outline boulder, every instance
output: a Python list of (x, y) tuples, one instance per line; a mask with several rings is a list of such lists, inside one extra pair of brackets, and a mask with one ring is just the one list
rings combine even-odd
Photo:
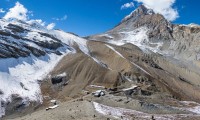
[(66, 78), (67, 76), (64, 72), (63, 74), (57, 75), (51, 78), (52, 85), (53, 84), (58, 84), (63, 82), (66, 83)]
[(105, 91), (103, 90), (97, 90), (97, 91), (93, 93), (94, 97), (98, 97), (105, 96)]

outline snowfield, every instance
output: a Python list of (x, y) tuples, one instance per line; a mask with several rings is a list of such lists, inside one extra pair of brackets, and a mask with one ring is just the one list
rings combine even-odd
[[(162, 52), (160, 51), (160, 47), (164, 44), (161, 42), (154, 43), (149, 41), (147, 33), (148, 32), (148, 28), (144, 27), (142, 27), (131, 31), (127, 31), (119, 32), (120, 36), (123, 36), (123, 38), (119, 40), (111, 40), (107, 41), (108, 43), (113, 44), (119, 46), (121, 46), (128, 43), (138, 46), (139, 48), (145, 52), (145, 51), (150, 50), (156, 53), (158, 52)], [(104, 35), (107, 36), (107, 34)], [(103, 36), (102, 34), (101, 36)], [(154, 47), (151, 47), (152, 46)]]
[(51, 33), (49, 34), (51, 34), (55, 37), (62, 41), (64, 43), (70, 46), (75, 45), (73, 44), (77, 44), (82, 52), (88, 55), (89, 53), (89, 51), (87, 47), (87, 40), (84, 39), (71, 34), (65, 32), (60, 30), (53, 30), (49, 32)]
[[(132, 117), (130, 116), (139, 116), (144, 119), (151, 119), (152, 115), (150, 114), (145, 113), (134, 110), (121, 108), (116, 107), (112, 107), (104, 105), (94, 102), (93, 103), (94, 107), (96, 111), (104, 115), (108, 115), (113, 117), (114, 118), (124, 120), (132, 120)], [(172, 116), (168, 116), (168, 118), (167, 118), (164, 116), (158, 116), (154, 118), (157, 120), (172, 120), (175, 118)]]
[[(29, 101), (35, 101), (42, 102), (41, 90), (40, 89), (39, 80), (42, 80), (55, 66), (63, 56), (73, 52), (66, 49), (66, 51), (61, 56), (51, 53), (53, 54), (48, 54), (44, 56), (40, 57), (36, 57), (32, 55), (30, 57), (22, 58), (22, 57), (17, 59), (13, 58), (5, 59), (0, 59), (0, 90), (4, 93), (0, 95), (2, 101), (6, 102), (11, 101), (11, 96), (13, 95), (17, 95), (23, 98), (24, 100)], [(4, 113), (4, 107), (0, 107), (0, 118)]]
[[(112, 107), (97, 103), (98, 102), (93, 102), (93, 105), (96, 111), (101, 114), (106, 116), (110, 116), (117, 119), (126, 120), (132, 120), (133, 118), (142, 119), (146, 119), (151, 120), (153, 115), (155, 120), (181, 120), (183, 118), (194, 116), (199, 116), (199, 114), (194, 115), (195, 114), (150, 114), (142, 112), (141, 112), (134, 110), (122, 108), (116, 107)], [(197, 111), (193, 109), (194, 110), (191, 110), (191, 111), (195, 113)], [(190, 103), (192, 102), (188, 102), (186, 103)], [(186, 108), (186, 109), (190, 111), (190, 110)], [(199, 109), (198, 112), (199, 113)]]

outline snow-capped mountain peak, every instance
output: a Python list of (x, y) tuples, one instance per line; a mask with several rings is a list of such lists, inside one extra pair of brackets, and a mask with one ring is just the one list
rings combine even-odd
[(139, 7), (132, 12), (121, 21), (124, 22), (132, 18), (134, 18), (132, 19), (136, 18), (141, 15), (151, 15), (156, 13), (151, 9), (143, 5), (140, 5)]

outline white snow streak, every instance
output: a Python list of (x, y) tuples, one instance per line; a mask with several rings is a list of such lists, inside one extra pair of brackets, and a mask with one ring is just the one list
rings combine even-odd
[(121, 89), (124, 91), (132, 90), (138, 87), (135, 85), (134, 85), (130, 87), (125, 89)]
[(122, 54), (117, 51), (111, 46), (106, 44), (107, 48), (108, 47), (116, 53), (121, 57), (125, 59), (126, 59)]
[[(127, 109), (116, 107), (112, 107), (104, 105), (94, 102), (93, 103), (94, 107), (96, 111), (103, 115), (106, 115), (111, 116), (117, 119), (126, 120), (132, 120), (132, 115), (136, 116), (140, 118), (147, 119), (151, 119), (152, 115), (153, 114), (149, 114), (141, 112), (135, 110)], [(174, 115), (153, 115), (156, 120), (173, 120), (175, 119)], [(183, 117), (188, 116), (186, 115), (182, 115)]]
[(151, 74), (145, 70), (144, 69), (133, 62), (131, 62), (132, 64), (147, 74), (151, 76)]
[[(105, 45), (115, 52), (121, 57), (125, 59), (126, 59), (122, 54), (115, 50), (112, 46), (108, 45)], [(151, 76), (150, 73), (143, 69), (143, 68), (132, 62), (131, 61), (132, 64), (147, 74)]]
[(97, 88), (101, 88), (105, 89), (105, 86), (92, 85), (90, 85), (90, 87)]

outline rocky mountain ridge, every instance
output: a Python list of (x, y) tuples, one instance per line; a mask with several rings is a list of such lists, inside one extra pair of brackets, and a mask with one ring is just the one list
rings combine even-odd
[[(179, 25), (173, 24), (168, 21), (161, 15), (154, 12), (143, 5), (142, 5), (126, 17), (116, 27), (109, 31), (104, 33), (83, 38), (58, 30), (48, 30), (43, 26), (35, 22), (12, 21), (10, 22), (0, 19), (1, 32), (0, 47), (1, 54), (0, 65), (6, 66), (0, 69), (0, 82), (4, 83), (3, 87), (0, 85), (0, 91), (1, 102), (0, 115), (6, 114), (8, 117), (14, 119), (27, 113), (27, 111), (33, 112), (36, 108), (40, 110), (50, 105), (50, 100), (55, 99), (61, 102), (72, 101), (77, 99), (90, 106), (94, 107), (98, 103), (104, 104), (108, 106), (115, 107), (119, 105), (123, 108), (127, 108), (143, 112), (148, 116), (147, 114), (169, 114), (161, 119), (169, 119), (184, 118), (175, 114), (180, 114), (189, 118), (195, 117), (199, 117), (199, 106), (200, 94), (199, 52), (199, 43), (200, 27), (196, 25)], [(93, 98), (92, 93), (100, 89), (105, 90), (106, 97)], [(110, 118), (121, 118), (113, 113), (110, 115), (104, 114)], [(133, 116), (127, 116), (120, 113), (125, 118), (133, 118)], [(12, 86), (10, 89), (5, 89), (8, 84)], [(192, 105), (188, 102), (183, 101), (195, 101)], [(84, 101), (95, 102), (94, 105)], [(96, 111), (99, 112), (97, 108), (92, 108)], [(16, 71), (24, 72), (22, 74)], [(6, 65), (9, 63), (14, 65)], [(124, 100), (127, 96), (127, 101)], [(114, 108), (106, 107), (115, 110)], [(38, 88), (32, 90), (31, 88)], [(80, 104), (75, 102), (74, 104)], [(20, 111), (21, 113), (15, 111)]]
[(9, 22), (3, 19), (1, 19), (1, 50), (1, 58), (8, 58), (13, 57), (15, 58), (31, 56), (29, 55), (32, 54), (38, 57), (40, 56), (44, 56), (47, 53), (55, 52), (53, 53), (62, 54), (58, 52), (60, 51), (56, 51), (59, 47), (63, 47), (64, 46), (59, 39), (55, 38), (53, 35), (47, 34), (47, 32), (43, 26), (39, 25), (40, 24), (36, 22), (28, 23), (22, 21), (14, 20)]

